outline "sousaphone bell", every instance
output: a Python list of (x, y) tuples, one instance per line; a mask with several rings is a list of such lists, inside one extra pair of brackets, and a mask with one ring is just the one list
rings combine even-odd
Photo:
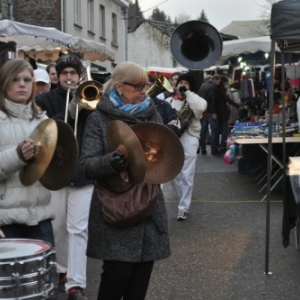
[(39, 124), (28, 137), (34, 141), (34, 157), (19, 173), (21, 183), (25, 186), (30, 186), (39, 180), (44, 187), (50, 190), (59, 190), (69, 183), (74, 173), (78, 158), (78, 146), (73, 131), (69, 125), (60, 120), (46, 119)]
[(193, 20), (186, 22), (178, 26), (174, 31), (171, 37), (170, 44), (172, 54), (176, 61), (190, 70), (202, 70), (211, 66), (218, 60), (222, 52), (222, 47), (223, 43), (222, 38), (216, 28), (206, 22)]
[(121, 121), (115, 120), (109, 124), (106, 137), (109, 152), (117, 150), (123, 153), (128, 160), (129, 164), (128, 169), (128, 180), (132, 182), (139, 183), (143, 181), (148, 183), (157, 184), (168, 182), (178, 175), (183, 165), (184, 159), (184, 153), (183, 148), (176, 134), (164, 125), (152, 122), (139, 123), (131, 127)]

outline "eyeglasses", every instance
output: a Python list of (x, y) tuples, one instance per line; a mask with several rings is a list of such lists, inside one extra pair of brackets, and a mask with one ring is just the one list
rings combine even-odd
[(16, 85), (21, 83), (21, 80), (22, 82), (23, 80), (24, 84), (29, 84), (33, 82), (33, 78), (29, 77), (21, 78), (17, 77), (13, 79), (12, 82), (12, 83)]
[(147, 89), (146, 90), (150, 88), (151, 84), (149, 81), (148, 83), (144, 85), (140, 84), (134, 84), (126, 82), (121, 82), (124, 84), (132, 86), (137, 91), (142, 91), (143, 89)]
[(69, 73), (71, 76), (75, 76), (73, 75), (79, 74), (75, 71), (69, 71), (71, 72), (66, 71), (62, 71), (60, 74), (64, 76), (67, 76)]

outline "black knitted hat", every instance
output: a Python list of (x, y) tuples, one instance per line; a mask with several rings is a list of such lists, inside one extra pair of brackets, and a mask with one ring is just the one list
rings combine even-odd
[(79, 76), (80, 76), (84, 68), (83, 63), (82, 65), (81, 59), (77, 56), (73, 54), (67, 54), (63, 55), (57, 60), (56, 65), (57, 76), (59, 76), (63, 69), (70, 67), (74, 68), (77, 72)]
[(176, 86), (177, 86), (179, 82), (183, 80), (188, 82), (190, 86), (190, 91), (193, 91), (194, 92), (195, 85), (195, 81), (194, 77), (191, 73), (187, 72), (188, 73), (183, 73), (179, 75)]

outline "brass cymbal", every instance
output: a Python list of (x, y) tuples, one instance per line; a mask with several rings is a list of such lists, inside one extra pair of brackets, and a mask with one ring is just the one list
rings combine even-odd
[(148, 183), (158, 184), (170, 181), (178, 175), (184, 163), (184, 151), (180, 140), (174, 132), (164, 125), (152, 122), (147, 122), (143, 123), (139, 123), (131, 127), (138, 138), (144, 150), (146, 162), (146, 173), (144, 181)]
[(127, 170), (128, 174), (130, 180), (136, 183), (140, 183), (144, 180), (146, 169), (145, 158), (143, 149), (138, 139), (135, 134), (132, 130), (127, 124), (123, 122), (118, 120), (113, 120), (109, 125), (107, 129), (106, 139), (107, 143), (108, 150), (111, 152), (117, 150), (122, 152), (128, 160), (129, 165)]
[(33, 140), (35, 144), (35, 152), (34, 157), (19, 173), (21, 183), (25, 186), (29, 186), (35, 183), (44, 173), (49, 165), (56, 147), (58, 134), (56, 122), (52, 119), (46, 119), (39, 124), (33, 131), (29, 137), (29, 138)]
[(55, 120), (57, 127), (58, 133), (56, 151), (59, 155), (58, 158), (55, 153), (48, 167), (43, 174), (40, 179), (41, 184), (48, 189), (53, 191), (58, 190), (64, 187), (69, 184), (71, 179), (74, 174), (75, 169), (78, 161), (78, 145), (72, 128), (66, 123), (60, 120)]

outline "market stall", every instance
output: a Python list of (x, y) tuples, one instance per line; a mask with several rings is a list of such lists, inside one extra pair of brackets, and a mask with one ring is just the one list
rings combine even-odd
[[(300, 50), (300, 28), (299, 24), (300, 4), (299, 0), (284, 0), (273, 4), (271, 12), (271, 51), (270, 58), (271, 72), (269, 108), (270, 113), (269, 116), (269, 128), (273, 123), (273, 115), (272, 111), (274, 100), (274, 88), (275, 84), (274, 80), (275, 66), (275, 50), (277, 46), (280, 50), (282, 59), (281, 64), (281, 77), (284, 78), (285, 75), (284, 64), (285, 66), (284, 53), (298, 53)], [(266, 233), (266, 254), (265, 273), (269, 274), (269, 241), (270, 219), (271, 178), (272, 158), (272, 132), (269, 130), (268, 139), (268, 151), (267, 174), (268, 175), (267, 182), (267, 204)], [(286, 147), (285, 136), (285, 122), (282, 122), (283, 139), (282, 158), (284, 171), (286, 171), (287, 163), (286, 158), (287, 160), (285, 145)], [(282, 94), (283, 116), (283, 120), (285, 120), (285, 102)], [(287, 197), (287, 190), (285, 190), (285, 209), (284, 214), (288, 213), (286, 209)], [(286, 188), (288, 182), (286, 172), (284, 172), (285, 177), (284, 181)], [(283, 79), (282, 84), (284, 89), (285, 82)]]
[(114, 52), (107, 48), (104, 44), (74, 36), (60, 31), (54, 28), (48, 27), (43, 27), (7, 20), (0, 20), (0, 41), (5, 42), (12, 41), (16, 42), (16, 45), (18, 57), (25, 57), (27, 56), (44, 62), (49, 61), (57, 61), (60, 52), (69, 51), (78, 52), (82, 54), (84, 60), (97, 61), (114, 60)]

